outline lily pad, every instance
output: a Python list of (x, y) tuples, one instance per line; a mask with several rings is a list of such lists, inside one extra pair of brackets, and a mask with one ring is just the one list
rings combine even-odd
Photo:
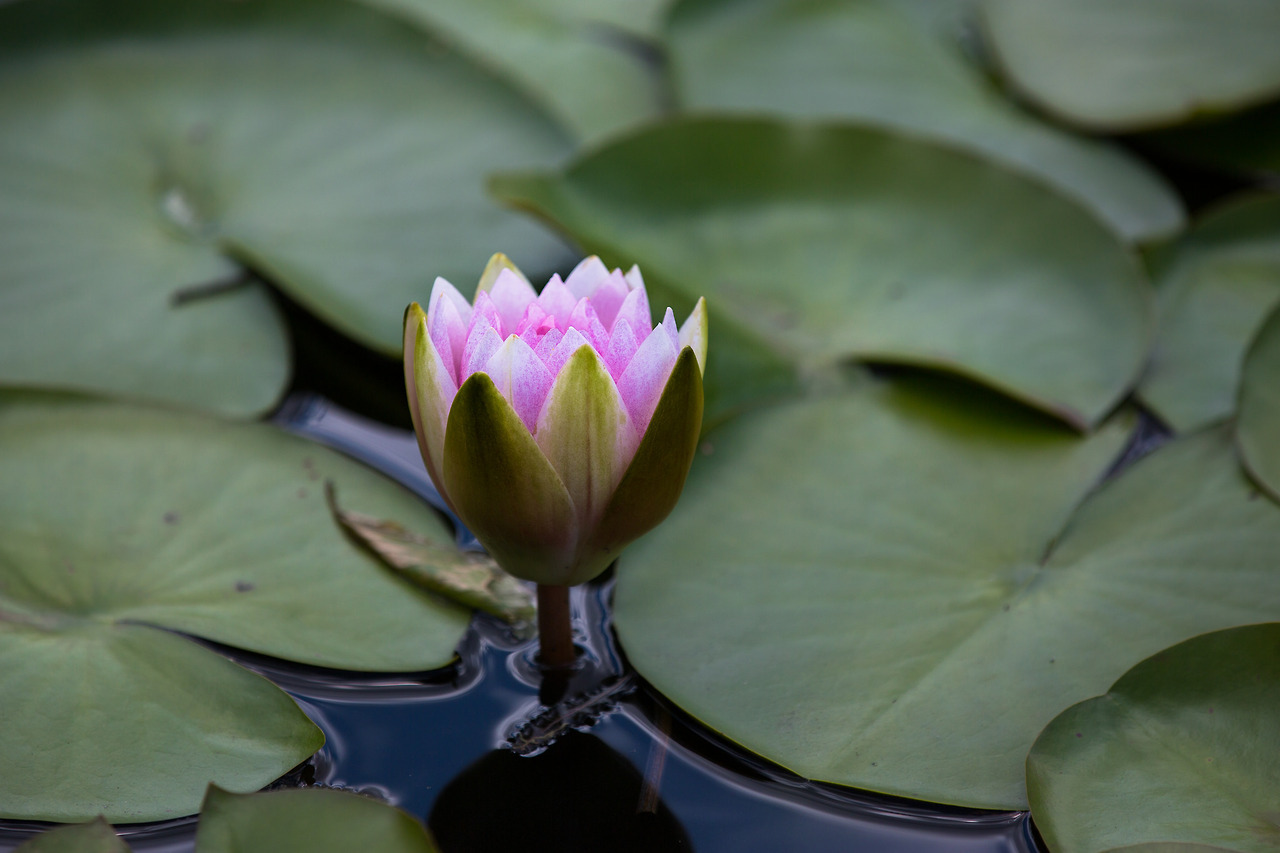
[(1166, 0), (1157, 4), (1142, 0), (985, 0), (981, 8), (994, 51), (1018, 91), (1065, 121), (1100, 130), (1131, 130), (1170, 125), (1195, 116), (1225, 112), (1265, 101), (1280, 93), (1280, 52), (1275, 49), (1280, 26), (1280, 6), (1270, 0)]
[(1077, 704), (1056, 717), (1038, 738), (1026, 762), (1034, 819), (1048, 846), (1057, 853), (1088, 853), (1145, 842), (1170, 842), (1260, 853), (1276, 850), (1280, 843), (1280, 728), (1276, 723), (1276, 710), (1280, 705), (1280, 623), (1236, 628), (1195, 637), (1142, 661), (1117, 681), (1106, 694)]
[(484, 196), (483, 177), (490, 169), (552, 162), (568, 149), (567, 137), (513, 89), (426, 40), (420, 32), (359, 6), (335, 0), (259, 0), (248, 2), (129, 0), (106, 7), (91, 0), (21, 0), (0, 6), (0, 248), (0, 384), (84, 390), (198, 406), (232, 414), (254, 414), (270, 407), (288, 379), (288, 347), (276, 311), (261, 284), (241, 280), (247, 265), (322, 318), (368, 346), (399, 352), (403, 306), (426, 295), (435, 274), (469, 279), (498, 245), (532, 271), (568, 261), (564, 246), (534, 225), (502, 210)]
[(750, 383), (750, 372), (721, 373), (722, 330), (730, 329), (808, 374), (853, 357), (937, 367), (979, 380), (1082, 428), (1098, 422), (1132, 384), (1145, 355), (1152, 300), (1136, 263), (1115, 236), (1079, 207), (1019, 174), (962, 153), (868, 126), (795, 124), (742, 119), (686, 119), (651, 128), (581, 157), (561, 173), (510, 175), (495, 180), (494, 189), (507, 202), (545, 217), (612, 263), (638, 263), (657, 293), (685, 311), (700, 294), (708, 298), (714, 342), (708, 365), (709, 394), (734, 383)]
[(1275, 500), (1280, 501), (1280, 307), (1273, 311), (1254, 342), (1244, 366), (1240, 395), (1240, 408), (1237, 429), (1237, 439), (1244, 465), (1255, 479)]
[(110, 824), (101, 818), (89, 822), (60, 827), (46, 831), (20, 846), (15, 853), (129, 853), (130, 848), (120, 839)]
[(1143, 401), (1176, 430), (1192, 430), (1234, 414), (1245, 351), (1270, 311), (1280, 303), (1280, 194), (1257, 194), (1239, 198), (1205, 216), (1163, 259), (1158, 279), (1159, 327), (1151, 361), (1137, 391)]
[(209, 779), (239, 790), (256, 790), (311, 754), (323, 738), (284, 692), (174, 631), (304, 663), (355, 670), (423, 670), (447, 664), (467, 624), (466, 610), (428, 598), (347, 539), (325, 506), (324, 484), (331, 479), (350, 505), (380, 516), (402, 518), (424, 534), (448, 543), (450, 534), (432, 510), (395, 484), (337, 454), (263, 425), (236, 424), (164, 412), (96, 404), (11, 402), (0, 407), (0, 681), (9, 686), (0, 695), (0, 765), (10, 769), (0, 780), (0, 816), (80, 821), (101, 813), (113, 820), (150, 820), (194, 813)]
[(894, 383), (744, 415), (707, 436), (712, 454), (697, 460), (678, 509), (667, 522), (624, 554), (619, 563), (615, 615), (620, 640), (637, 671), (683, 709), (726, 736), (808, 778), (936, 802), (997, 809), (1026, 808), (1023, 760), (1037, 734), (1062, 708), (1099, 693), (1138, 659), (1196, 633), (1280, 616), (1280, 507), (1252, 496), (1225, 431), (1208, 432), (1161, 448), (1077, 506), (1124, 442), (1128, 419), (1110, 422), (1084, 440), (968, 393)]
[(392, 11), (414, 21), (521, 85), (582, 140), (593, 140), (655, 116), (664, 108), (664, 86), (656, 56), (660, 22), (669, 0), (593, 0), (589, 4), (567, 0), (363, 0), (370, 5)]
[[(865, 120), (956, 145), (1037, 177), (1092, 210), (1128, 240), (1142, 240), (1170, 234), (1182, 226), (1183, 214), (1178, 198), (1156, 173), (1112, 144), (1076, 136), (1036, 119), (1007, 100), (965, 59), (955, 41), (945, 41), (887, 3), (834, 0), (684, 0), (672, 14), (669, 39), (676, 89), (685, 107), (830, 120)], [(962, 4), (934, 3), (939, 13)]]
[(196, 841), (196, 853), (280, 853), (284, 851), (307, 851), (311, 853), (348, 853), (354, 850), (372, 850), (381, 853), (434, 853), (437, 849), (422, 824), (402, 810), (365, 796), (332, 789), (289, 789), (259, 794), (237, 795), (210, 785), (202, 810)]

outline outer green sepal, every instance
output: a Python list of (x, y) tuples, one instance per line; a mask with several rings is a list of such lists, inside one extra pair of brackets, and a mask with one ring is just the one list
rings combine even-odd
[(455, 397), (448, 417), (443, 456), (443, 491), (447, 492), (458, 516), (506, 571), (521, 578), (543, 584), (564, 585), (573, 565), (573, 545), (579, 533), (571, 498), (559, 477), (509, 403), (500, 394), (489, 375), (477, 372), (465, 381)]
[(20, 846), (14, 853), (129, 853), (130, 849), (118, 836), (109, 823), (101, 816), (90, 822), (63, 826), (46, 831)]
[(671, 511), (679, 499), (695, 453), (701, 428), (704, 402), (702, 374), (695, 351), (687, 345), (679, 355), (645, 434), (630, 465), (624, 475), (595, 531), (584, 546), (606, 557), (603, 569), (629, 543), (661, 522)]

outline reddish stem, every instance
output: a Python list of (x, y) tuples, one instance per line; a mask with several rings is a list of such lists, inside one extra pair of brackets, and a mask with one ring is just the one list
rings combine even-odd
[(538, 584), (537, 589), (537, 609), (540, 646), (539, 661), (545, 668), (567, 668), (574, 664), (576, 656), (572, 633), (569, 587), (565, 586)]

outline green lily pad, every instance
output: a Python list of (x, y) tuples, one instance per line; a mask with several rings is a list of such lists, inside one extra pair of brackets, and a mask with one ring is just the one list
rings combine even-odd
[(680, 505), (668, 521), (625, 553), (619, 562), (615, 615), (620, 640), (638, 672), (685, 710), (715, 730), (806, 777), (935, 802), (999, 809), (1026, 808), (1023, 761), (1038, 732), (1063, 708), (1100, 692), (1137, 660), (1189, 635), (1280, 615), (1280, 508), (1253, 495), (1225, 432), (1213, 431), (1162, 448), (1076, 507), (1123, 443), (1128, 421), (1110, 422), (1084, 440), (962, 390), (943, 398), (936, 389), (890, 384), (741, 416), (706, 437), (712, 453), (696, 462)]
[(280, 853), (284, 851), (307, 851), (311, 853), (349, 853), (354, 850), (371, 850), (380, 853), (434, 853), (437, 849), (422, 824), (401, 810), (365, 796), (332, 789), (288, 789), (260, 794), (236, 795), (211, 785), (202, 807), (196, 842), (196, 853)]
[(269, 409), (288, 379), (288, 348), (276, 310), (260, 284), (242, 282), (242, 264), (263, 274), (318, 316), (369, 346), (399, 352), (403, 306), (426, 295), (436, 274), (468, 281), (498, 245), (528, 270), (567, 262), (565, 247), (536, 226), (499, 208), (484, 196), (483, 175), (493, 168), (551, 162), (568, 150), (562, 133), (512, 89), (425, 40), (420, 32), (354, 4), (327, 0), (260, 0), (253, 2), (130, 0), (105, 7), (93, 0), (21, 0), (0, 6), (0, 253), (0, 384), (84, 390), (198, 406), (234, 415)]
[(114, 820), (141, 821), (194, 813), (209, 779), (239, 790), (256, 790), (318, 749), (323, 737), (286, 695), (269, 683), (173, 631), (303, 663), (356, 670), (422, 670), (447, 664), (467, 624), (466, 610), (428, 598), (347, 539), (325, 505), (324, 484), (331, 480), (350, 505), (379, 516), (402, 518), (420, 532), (447, 543), (450, 534), (434, 512), (405, 490), (348, 459), (265, 425), (239, 424), (156, 411), (95, 404), (10, 402), (0, 406), (0, 681), (8, 686), (0, 695), (0, 767), (0, 816), (80, 821), (101, 813)]
[(1263, 326), (1252, 346), (1244, 366), (1241, 384), (1237, 439), (1244, 465), (1256, 481), (1276, 500), (1280, 502), (1280, 308), (1276, 308)]
[(1280, 94), (1280, 51), (1276, 50), (1276, 36), (1280, 31), (1280, 6), (1270, 0), (1166, 0), (1157, 4), (1143, 0), (985, 0), (982, 9), (992, 47), (1016, 89), (1040, 106), (1067, 121), (1099, 130), (1132, 130), (1173, 124), (1194, 116), (1220, 113), (1259, 103)]
[(1234, 414), (1245, 351), (1270, 311), (1280, 303), (1280, 195), (1257, 194), (1239, 198), (1209, 214), (1164, 257), (1158, 279), (1159, 327), (1149, 367), (1137, 390), (1142, 401), (1178, 431), (1192, 430)]
[(129, 853), (130, 848), (119, 838), (113, 828), (101, 817), (90, 822), (60, 827), (46, 831), (20, 846), (14, 853)]
[[(1112, 144), (1075, 136), (1034, 118), (1000, 95), (962, 55), (957, 43), (948, 43), (887, 3), (834, 0), (685, 0), (672, 15), (669, 40), (677, 91), (685, 107), (830, 120), (864, 120), (957, 145), (1036, 177), (1089, 208), (1127, 239), (1140, 240), (1170, 234), (1182, 226), (1183, 214), (1178, 198), (1156, 173)], [(954, 11), (952, 3), (933, 3), (936, 8)]]
[(1026, 762), (1033, 817), (1048, 846), (1057, 853), (1088, 853), (1145, 842), (1172, 842), (1240, 851), (1275, 851), (1280, 845), (1280, 728), (1276, 723), (1276, 710), (1280, 705), (1280, 623), (1236, 628), (1195, 637), (1150, 657), (1129, 670), (1102, 696), (1079, 703), (1055, 718), (1038, 738)]
[(657, 115), (663, 108), (664, 90), (656, 60), (647, 54), (655, 52), (661, 20), (670, 0), (593, 0), (589, 4), (567, 0), (365, 0), (368, 4), (406, 16), (519, 84), (584, 141), (596, 139)]
[(925, 365), (973, 377), (1082, 428), (1097, 422), (1131, 385), (1145, 356), (1152, 303), (1135, 261), (1112, 234), (1083, 210), (1021, 175), (956, 151), (870, 127), (727, 119), (686, 119), (647, 129), (580, 158), (560, 173), (501, 176), (493, 185), (499, 197), (553, 221), (586, 249), (616, 263), (638, 262), (660, 298), (670, 297), (678, 314), (702, 294), (708, 299), (712, 340), (707, 370), (709, 396), (734, 383), (751, 384), (746, 369), (727, 376), (720, 361), (727, 328), (809, 374), (851, 357)]

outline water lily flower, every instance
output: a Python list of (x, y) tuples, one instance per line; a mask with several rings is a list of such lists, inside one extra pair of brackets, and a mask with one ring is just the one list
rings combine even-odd
[(443, 278), (436, 278), (425, 313), (417, 302), (406, 310), (404, 333), (405, 376), (412, 416), (426, 468), (446, 502), (504, 569), (517, 576), (550, 587), (582, 583), (601, 573), (628, 543), (658, 524), (674, 508), (692, 461), (702, 421), (707, 325), (704, 299), (679, 328), (670, 307), (658, 325), (652, 324), (647, 295), (639, 269), (609, 271), (597, 257), (586, 258), (564, 280), (554, 275), (539, 294), (507, 257), (498, 254), (486, 266), (472, 303)]

